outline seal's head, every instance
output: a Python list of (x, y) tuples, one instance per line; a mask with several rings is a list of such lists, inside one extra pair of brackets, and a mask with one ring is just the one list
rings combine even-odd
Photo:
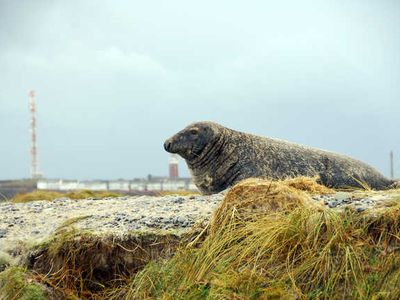
[(190, 125), (185, 128), (170, 138), (166, 140), (164, 144), (164, 148), (167, 152), (179, 154), (181, 156), (185, 159), (189, 161), (193, 160), (201, 156), (202, 152), (206, 149), (208, 145), (212, 144), (217, 139), (220, 125), (212, 122), (198, 122)]

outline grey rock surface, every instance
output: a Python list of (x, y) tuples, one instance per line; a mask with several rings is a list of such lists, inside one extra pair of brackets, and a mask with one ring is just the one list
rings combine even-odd
[(194, 224), (203, 222), (208, 220), (218, 204), (223, 199), (223, 193), (207, 196), (200, 195), (192, 196), (165, 196), (161, 197), (143, 196), (128, 196), (116, 198), (72, 200), (67, 198), (62, 198), (51, 201), (38, 201), (12, 204), (8, 202), (0, 203), (0, 251), (7, 246), (18, 241), (35, 241), (43, 239), (49, 236), (58, 228), (69, 222), (73, 222), (73, 226), (78, 229), (89, 230), (97, 234), (109, 233), (122, 235), (134, 231), (159, 230), (165, 231), (184, 232), (189, 230)]
[(354, 210), (358, 212), (362, 212), (375, 207), (380, 206), (386, 206), (390, 201), (399, 197), (400, 195), (400, 191), (397, 193), (389, 193), (385, 194), (385, 192), (371, 192), (365, 193), (360, 193), (340, 192), (330, 195), (318, 195), (312, 196), (313, 199), (322, 203), (327, 207), (342, 210), (346, 208)]
[[(180, 196), (176, 195), (159, 197), (145, 196), (127, 196), (116, 198), (73, 200), (66, 198), (60, 198), (53, 201), (37, 201), (25, 203), (16, 203), (4, 202), (0, 203), (0, 251), (18, 242), (28, 243), (32, 241), (38, 242), (47, 238), (59, 228), (71, 222), (76, 229), (89, 230), (97, 234), (105, 234), (122, 235), (136, 231), (172, 231), (176, 233), (183, 233), (188, 231), (197, 223), (207, 222), (224, 196), (225, 192), (217, 194), (211, 195)], [(400, 201), (400, 190), (389, 192), (339, 192), (329, 195), (315, 195), (311, 198), (328, 208), (341, 210), (347, 207), (361, 213), (377, 206), (384, 206), (393, 199)]]

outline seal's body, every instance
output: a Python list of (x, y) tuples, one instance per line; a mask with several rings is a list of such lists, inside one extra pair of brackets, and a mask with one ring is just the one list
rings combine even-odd
[(233, 130), (212, 122), (199, 122), (190, 125), (166, 141), (164, 147), (166, 151), (178, 154), (184, 158), (193, 176), (194, 182), (201, 192), (205, 194), (217, 193), (243, 179), (251, 177), (259, 177), (273, 179), (282, 179), (290, 177), (303, 176), (313, 177), (318, 175), (321, 183), (329, 187), (339, 188), (350, 187), (360, 187), (365, 184), (374, 189), (382, 189), (389, 188), (395, 182), (386, 178), (370, 166), (360, 161), (339, 154), (300, 145), (277, 139), (262, 137)]

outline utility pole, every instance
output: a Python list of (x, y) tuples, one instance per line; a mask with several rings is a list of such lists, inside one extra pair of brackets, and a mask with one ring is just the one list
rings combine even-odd
[(29, 93), (29, 106), (31, 117), (30, 132), (31, 130), (31, 147), (30, 151), (31, 157), (31, 178), (34, 179), (38, 179), (42, 177), (41, 173), (39, 171), (37, 157), (36, 133), (36, 110), (35, 95), (35, 91), (31, 90)]
[(394, 160), (393, 151), (390, 151), (390, 173), (391, 179), (394, 179)]

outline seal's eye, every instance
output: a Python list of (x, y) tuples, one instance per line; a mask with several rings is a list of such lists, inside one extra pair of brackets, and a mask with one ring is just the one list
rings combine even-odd
[(196, 128), (191, 128), (189, 131), (191, 135), (197, 135), (198, 133), (198, 129)]

